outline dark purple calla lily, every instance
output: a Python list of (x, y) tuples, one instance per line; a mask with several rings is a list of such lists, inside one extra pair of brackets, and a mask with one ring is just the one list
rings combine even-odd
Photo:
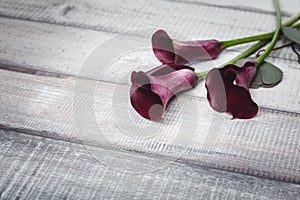
[(252, 100), (249, 90), (249, 86), (255, 75), (256, 71), (256, 62), (249, 60), (238, 66), (230, 64), (220, 69), (215, 68), (210, 71), (207, 76), (205, 86), (207, 90), (207, 97), (211, 107), (215, 110), (219, 112), (227, 112), (232, 114), (233, 118), (248, 119), (252, 118), (256, 115), (258, 111), (258, 107), (256, 103)]
[(173, 96), (179, 92), (184, 91), (190, 89), (196, 85), (198, 81), (198, 77), (194, 71), (194, 69), (188, 66), (184, 65), (166, 64), (147, 72), (132, 72), (131, 77), (132, 86), (130, 92), (130, 97), (131, 103), (135, 110), (143, 117), (151, 120), (155, 120), (164, 117), (164, 112), (168, 102)]
[(215, 59), (224, 49), (220, 42), (216, 40), (189, 41), (178, 41), (171, 39), (169, 35), (163, 30), (158, 30), (153, 34), (152, 39), (152, 45), (153, 51), (158, 60), (165, 64), (185, 64), (190, 62), (206, 60)]

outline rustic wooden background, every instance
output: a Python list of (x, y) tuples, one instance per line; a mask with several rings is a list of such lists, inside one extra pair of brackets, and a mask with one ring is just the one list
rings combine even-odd
[[(151, 51), (150, 36), (156, 29), (165, 29), (178, 39), (215, 39), (224, 40), (272, 31), (275, 25), (275, 15), (271, 0), (254, 0), (250, 1), (234, 0), (154, 0), (150, 1), (114, 0), (0, 0), (0, 143), (0, 199), (212, 199), (300, 199), (300, 66), (294, 53), (289, 49), (273, 52), (268, 59), (278, 65), (284, 72), (283, 82), (275, 88), (251, 90), (252, 96), (260, 107), (258, 116), (250, 120), (230, 120), (229, 116), (212, 111), (205, 97), (206, 93), (203, 81), (193, 90), (178, 96), (168, 107), (165, 119), (155, 122), (150, 122), (139, 117), (131, 107), (129, 101), (129, 73), (134, 70), (146, 70), (160, 65)], [(228, 61), (250, 45), (242, 45), (225, 51), (217, 60), (198, 63), (194, 65), (198, 72)], [(300, 0), (280, 0), (284, 20), (299, 10)]]

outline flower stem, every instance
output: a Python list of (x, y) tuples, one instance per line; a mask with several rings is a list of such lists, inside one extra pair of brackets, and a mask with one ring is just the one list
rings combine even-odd
[[(240, 54), (231, 60), (220, 66), (217, 68), (222, 68), (229, 64), (233, 64), (242, 59), (247, 57), (262, 47), (266, 45), (269, 41), (270, 40), (263, 40), (258, 42), (254, 45), (249, 48), (245, 51)], [(208, 72), (209, 71), (204, 71), (206, 72), (196, 73), (199, 78), (199, 79), (203, 79), (207, 76)]]
[(254, 45), (249, 48), (245, 51), (240, 54), (231, 60), (224, 64), (218, 67), (221, 68), (229, 64), (233, 64), (242, 59), (247, 57), (262, 47), (266, 45), (269, 41), (270, 40), (263, 40), (258, 42)]
[(282, 24), (285, 26), (290, 26), (296, 22), (300, 19), (300, 12), (299, 12), (295, 14), (289, 19), (289, 20)]
[[(217, 68), (222, 68), (229, 64), (233, 64), (242, 59), (247, 57), (262, 47), (266, 45), (269, 41), (270, 40), (262, 40), (264, 41), (260, 41), (254, 45), (231, 60), (220, 66)], [(196, 73), (199, 78), (199, 79), (203, 79), (207, 76), (208, 72), (209, 71), (204, 71), (206, 72)]]
[(297, 28), (295, 29), (300, 28), (300, 23), (296, 24), (290, 27), (293, 28)]
[[(223, 47), (225, 48), (241, 44), (251, 42), (260, 40), (271, 39), (273, 36), (275, 32), (274, 30), (273, 32), (271, 32), (263, 34), (253, 36), (241, 38), (231, 40), (223, 41), (220, 42)], [(294, 15), (287, 21), (282, 25), (286, 26), (290, 26), (300, 19), (300, 12), (299, 12)], [(298, 28), (299, 26), (300, 24), (296, 24), (298, 25), (298, 27), (292, 27), (294, 28)]]
[(204, 79), (207, 75), (209, 71), (205, 71), (205, 72), (196, 73), (196, 75), (197, 75), (199, 79)]
[(257, 66), (259, 66), (271, 52), (275, 46), (279, 37), (281, 28), (281, 18), (280, 7), (278, 1), (279, 0), (273, 0), (274, 2), (275, 7), (276, 11), (277, 21), (276, 29), (271, 42), (269, 46), (264, 53), (255, 60), (257, 62)]
[[(258, 42), (249, 48), (245, 51), (240, 54), (236, 57), (224, 64), (218, 67), (219, 68), (221, 68), (227, 65), (228, 64), (233, 64), (238, 61), (242, 59), (247, 57), (259, 49), (264, 46), (269, 42), (271, 38), (269, 38)], [(262, 56), (267, 57), (274, 47), (277, 41), (278, 37), (280, 33), (281, 23), (280, 11), (277, 11), (278, 8), (279, 10), (279, 6), (278, 1), (274, 0), (275, 2), (278, 6), (274, 6), (276, 7), (277, 20), (277, 24), (276, 31), (271, 33), (274, 34), (272, 41), (274, 44), (269, 46), (268, 48), (270, 52), (267, 52), (269, 54), (266, 54), (266, 53), (267, 49), (259, 58), (260, 59), (264, 59), (261, 61), (259, 60), (255, 62), (262, 62), (265, 58), (260, 57)], [(286, 26), (290, 26), (297, 21), (300, 17), (300, 12), (289, 19), (288, 21), (283, 24)], [(203, 79), (207, 76), (208, 72), (209, 71), (204, 71), (206, 72), (196, 73), (199, 78), (199, 79)], [(291, 27), (295, 28), (299, 28), (300, 27), (300, 23), (293, 26)], [(276, 38), (277, 37), (276, 41), (274, 38)], [(279, 29), (278, 27), (279, 25)]]
[[(233, 64), (238, 61), (242, 59), (247, 57), (259, 49), (264, 46), (269, 42), (271, 38), (267, 39), (269, 40), (263, 40), (258, 42), (254, 45), (249, 48), (245, 51), (240, 54), (236, 57), (224, 64), (219, 67), (220, 68), (221, 68), (228, 64)], [(297, 24), (291, 27), (295, 28), (299, 28), (300, 27), (300, 23)]]
[(220, 42), (223, 47), (226, 48), (237, 45), (246, 43), (256, 41), (268, 39), (272, 38), (272, 37), (274, 33), (275, 32), (271, 32), (269, 33), (258, 35), (242, 38), (225, 41), (222, 41)]

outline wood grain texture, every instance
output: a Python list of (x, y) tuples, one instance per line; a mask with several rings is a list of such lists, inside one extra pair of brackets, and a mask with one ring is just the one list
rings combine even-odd
[[(29, 20), (45, 22), (78, 27), (111, 32), (122, 32), (140, 27), (157, 27), (166, 28), (178, 31), (184, 34), (196, 33), (201, 29), (212, 31), (211, 29), (207, 29), (207, 25), (223, 28), (227, 26), (231, 26), (248, 29), (249, 27), (247, 17), (253, 20), (253, 27), (259, 29), (268, 24), (270, 28), (274, 27), (269, 23), (263, 24), (267, 21), (271, 20), (274, 15), (274, 9), (271, 1), (265, 0), (261, 1), (257, 0), (249, 2), (228, 0), (211, 2), (207, 1), (172, 1), (156, 0), (150, 1), (142, 0), (133, 2), (129, 0), (114, 0), (108, 1), (86, 0), (81, 1), (75, 0), (49, 0), (45, 1), (27, 0), (0, 0), (0, 15), (8, 17), (12, 17)], [(281, 1), (283, 13), (293, 14), (298, 11), (300, 5), (299, 1), (289, 0)], [(265, 19), (256, 21), (254, 16)], [(221, 21), (218, 19), (231, 19)], [(251, 34), (249, 30), (245, 33)], [(208, 36), (214, 36), (209, 33)], [(199, 37), (199, 33), (195, 36)]]
[[(173, 1), (177, 2), (194, 4), (205, 5), (214, 7), (218, 7), (230, 9), (236, 9), (244, 11), (263, 13), (274, 13), (273, 3), (272, 1), (262, 0), (243, 1), (241, 0), (216, 0), (212, 1), (200, 0), (166, 0), (173, 2)], [(292, 14), (299, 11), (298, 9), (300, 6), (300, 2), (298, 1), (290, 0), (286, 0), (284, 1), (280, 1), (281, 11), (285, 14)]]
[[(269, 1), (236, 2), (232, 0), (208, 2), (187, 0), (183, 2), (157, 0), (151, 1), (99, 1), (51, 0), (47, 1), (25, 0), (0, 0), (0, 58), (1, 68), (25, 72), (33, 75), (0, 70), (0, 114), (1, 136), (0, 157), (1, 163), (0, 190), (1, 198), (51, 198), (151, 198), (158, 199), (165, 198), (216, 199), (220, 197), (231, 199), (296, 199), (299, 195), (299, 185), (241, 175), (246, 174), (291, 182), (300, 183), (300, 137), (299, 65), (295, 63), (297, 57), (288, 50), (276, 52), (268, 59), (281, 67), (284, 72), (284, 81), (277, 88), (251, 91), (255, 100), (261, 107), (258, 117), (248, 121), (234, 120), (211, 110), (205, 98), (203, 82), (194, 90), (180, 96), (169, 105), (165, 119), (157, 122), (151, 122), (141, 119), (129, 105), (129, 72), (133, 70), (146, 70), (158, 65), (150, 49), (150, 34), (157, 28), (167, 29), (177, 39), (204, 39), (209, 38), (228, 39), (270, 31), (274, 28), (275, 20)], [(194, 65), (199, 71), (222, 63), (245, 49), (246, 45), (225, 52), (218, 60)], [(288, 0), (282, 4), (285, 19), (298, 9), (299, 2)], [(7, 130), (17, 130), (42, 137), (25, 135)], [(95, 65), (85, 64), (94, 56), (105, 60), (92, 59)], [(225, 170), (230, 172), (218, 171), (211, 168)], [(84, 79), (69, 76), (85, 77)]]
[(299, 160), (300, 154), (299, 144), (300, 138), (299, 114), (261, 108), (257, 117), (250, 120), (231, 120), (226, 116), (211, 110), (206, 99), (189, 96), (181, 95), (169, 105), (165, 119), (157, 122), (148, 121), (141, 118), (132, 108), (129, 102), (129, 87), (125, 85), (114, 84), (83, 79), (44, 77), (6, 71), (1, 71), (0, 86), (1, 93), (0, 106), (0, 123), (3, 127), (26, 131), (27, 133), (112, 149), (141, 152), (145, 155), (160, 155), (173, 160), (181, 160), (188, 163), (259, 176), (292, 182), (300, 183), (300, 164)]
[[(300, 194), (300, 186), (295, 184), (266, 179), (222, 171), (175, 162), (164, 165), (166, 161), (153, 157), (146, 157), (142, 155), (94, 148), (94, 155), (102, 160), (97, 160), (84, 146), (77, 144), (56, 140), (27, 135), (17, 132), (0, 130), (0, 161), (1, 165), (0, 174), (0, 199), (259, 199), (290, 200), (297, 199)], [(146, 169), (147, 165), (157, 168)], [(120, 166), (119, 160), (125, 161)], [(141, 167), (146, 171), (140, 173)]]

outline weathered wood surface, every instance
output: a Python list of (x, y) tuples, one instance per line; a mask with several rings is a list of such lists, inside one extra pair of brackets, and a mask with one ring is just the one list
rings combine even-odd
[[(290, 200), (297, 199), (300, 195), (300, 186), (295, 184), (232, 173), (175, 162), (169, 163), (164, 159), (149, 157), (142, 155), (94, 148), (94, 157), (83, 145), (28, 135), (17, 132), (0, 130), (0, 161), (1, 165), (0, 172), (0, 199), (118, 199), (241, 199), (259, 199)], [(118, 162), (123, 159), (123, 163)]]
[(261, 108), (257, 117), (250, 120), (231, 120), (227, 117), (211, 110), (206, 99), (183, 95), (179, 96), (177, 100), (173, 101), (168, 108), (166, 118), (158, 122), (152, 122), (141, 118), (131, 107), (129, 101), (129, 90), (128, 86), (83, 79), (46, 77), (13, 72), (2, 70), (0, 81), (1, 98), (0, 105), (0, 124), (6, 127), (25, 131), (32, 134), (102, 147), (142, 152), (146, 155), (153, 154), (168, 156), (174, 160), (180, 159), (186, 162), (221, 169), (293, 182), (300, 182), (299, 146), (300, 138), (299, 114)]
[[(253, 1), (217, 0), (212, 2), (187, 0), (182, 2), (169, 0), (139, 1), (53, 0), (44, 1), (30, 0), (0, 0), (0, 68), (29, 73), (33, 75), (0, 70), (0, 92), (1, 160), (0, 193), (2, 198), (69, 198), (164, 198), (215, 199), (221, 197), (231, 199), (298, 199), (300, 186), (292, 184), (231, 173), (235, 172), (296, 183), (300, 183), (300, 134), (299, 67), (296, 56), (289, 49), (273, 52), (269, 60), (277, 64), (284, 72), (283, 83), (272, 89), (251, 90), (252, 96), (261, 108), (257, 117), (248, 121), (234, 120), (211, 110), (206, 100), (203, 82), (194, 90), (180, 96), (169, 106), (165, 120), (151, 122), (141, 119), (133, 110), (128, 102), (129, 74), (131, 70), (146, 70), (158, 65), (150, 49), (150, 34), (158, 28), (166, 29), (177, 39), (202, 39), (209, 38), (226, 39), (256, 34), (273, 30), (275, 22), (271, 1)], [(218, 60), (196, 64), (197, 70), (202, 71), (227, 61), (248, 46), (244, 45), (224, 52)], [(281, 1), (284, 19), (299, 10), (300, 1), (288, 0)], [(157, 171), (152, 173), (134, 175), (125, 171), (143, 171), (150, 168)], [(21, 131), (33, 136), (24, 135), (14, 131)], [(230, 172), (218, 171), (210, 168), (225, 170)], [(179, 191), (174, 197), (172, 191)]]

